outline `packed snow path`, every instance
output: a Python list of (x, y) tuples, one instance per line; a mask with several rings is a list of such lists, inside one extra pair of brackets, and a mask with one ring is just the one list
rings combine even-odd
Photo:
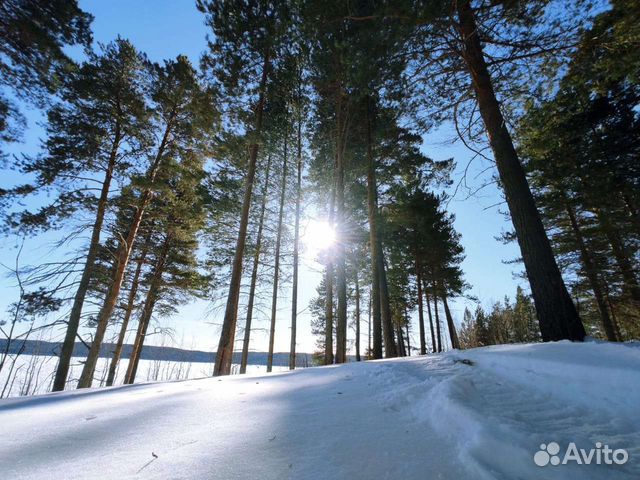
[[(482, 479), (486, 478), (517, 479), (551, 478), (612, 479), (640, 478), (640, 349), (637, 345), (581, 344), (560, 343), (493, 347), (447, 354), (325, 367), (261, 376), (213, 378), (166, 383), (155, 383), (0, 400), (0, 476), (4, 479), (100, 479), (104, 478), (203, 479)], [(587, 450), (597, 442), (628, 450), (629, 460), (623, 465), (535, 465), (533, 457), (541, 445), (556, 441), (564, 449), (570, 441)]]

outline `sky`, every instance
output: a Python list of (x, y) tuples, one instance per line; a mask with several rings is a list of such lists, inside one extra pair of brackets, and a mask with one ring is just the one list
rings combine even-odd
[[(131, 40), (136, 47), (147, 54), (151, 60), (159, 61), (185, 53), (195, 64), (206, 47), (207, 27), (193, 0), (80, 0), (80, 7), (95, 16), (92, 26), (95, 42), (106, 43), (119, 36)], [(466, 256), (462, 266), (466, 280), (471, 287), (467, 294), (477, 297), (484, 306), (489, 307), (493, 302), (502, 300), (505, 295), (514, 297), (517, 284), (525, 287), (526, 282), (514, 275), (521, 268), (502, 263), (520, 256), (516, 244), (504, 245), (494, 238), (513, 227), (502, 213), (506, 209), (495, 183), (469, 198), (466, 188), (460, 188), (449, 203), (448, 210), (455, 215), (455, 228), (461, 234)], [(174, 328), (176, 343), (182, 347), (215, 351), (222, 313), (219, 309), (212, 309), (209, 302), (198, 301), (182, 307), (174, 317), (162, 320), (162, 325)], [(320, 279), (320, 266), (313, 261), (313, 253), (303, 254), (300, 272), (299, 310), (297, 351), (314, 351), (315, 340), (310, 331), (310, 317), (307, 307)], [(457, 166), (453, 176), (454, 184), (459, 181), (473, 153), (459, 143), (450, 143), (455, 136), (453, 128), (445, 125), (423, 137), (423, 151), (433, 159), (454, 158)], [(291, 284), (285, 284), (281, 292), (278, 310), (275, 351), (289, 351), (290, 302)], [(38, 127), (39, 112), (26, 111), (29, 128), (24, 132), (23, 143), (12, 146), (12, 152), (37, 152), (42, 129)], [(28, 242), (22, 256), (24, 263), (35, 263), (52, 255), (51, 244), (53, 238), (48, 235)], [(473, 190), (490, 180), (494, 170), (486, 160), (475, 159), (467, 171), (467, 184)], [(266, 350), (268, 343), (268, 315), (265, 310), (254, 313), (255, 330), (252, 334), (252, 350)], [(0, 280), (0, 308), (4, 311), (16, 298), (15, 280), (3, 276)], [(0, 239), (1, 262), (10, 263), (15, 252), (15, 238)], [(452, 301), (452, 312), (459, 325), (465, 306), (475, 309), (475, 303), (464, 298)], [(0, 187), (17, 180), (15, 174), (4, 172)], [(417, 319), (413, 321), (412, 345), (416, 345)], [(54, 338), (62, 338), (62, 329), (54, 331)], [(239, 326), (243, 324), (243, 316), (239, 315)], [(364, 336), (367, 325), (362, 325)], [(242, 338), (240, 331), (235, 338)], [(366, 337), (361, 340), (366, 346)]]

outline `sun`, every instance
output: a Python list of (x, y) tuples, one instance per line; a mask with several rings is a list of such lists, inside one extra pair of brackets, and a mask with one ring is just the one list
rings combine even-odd
[(314, 255), (330, 248), (336, 243), (336, 236), (335, 229), (327, 221), (311, 219), (302, 233), (301, 240), (306, 249), (309, 254)]

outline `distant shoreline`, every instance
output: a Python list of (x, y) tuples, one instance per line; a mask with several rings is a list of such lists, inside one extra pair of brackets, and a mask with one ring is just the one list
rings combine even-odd
[[(216, 353), (197, 350), (188, 350), (175, 347), (144, 345), (141, 355), (141, 359), (198, 363), (214, 363)], [(16, 354), (20, 352), (24, 355), (51, 356), (57, 356), (62, 343), (34, 340), (13, 340), (9, 350), (9, 354)], [(267, 352), (249, 352), (248, 365), (267, 365)], [(273, 360), (274, 366), (289, 366), (289, 352), (275, 352)], [(312, 355), (307, 353), (296, 353), (298, 366), (313, 366)], [(73, 357), (85, 357), (88, 351), (87, 347), (82, 343), (76, 342), (74, 348)], [(111, 343), (103, 343), (99, 356), (103, 358), (111, 357), (115, 344)], [(132, 344), (124, 344), (121, 358), (126, 359), (130, 358)], [(240, 363), (241, 352), (234, 352), (233, 363)], [(4, 351), (7, 343), (6, 339), (0, 339), (0, 351)]]

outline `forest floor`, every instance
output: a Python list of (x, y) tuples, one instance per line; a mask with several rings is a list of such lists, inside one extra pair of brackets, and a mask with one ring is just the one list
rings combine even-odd
[[(149, 478), (158, 479), (482, 479), (489, 478), (628, 479), (640, 478), (640, 344), (562, 343), (499, 346), (428, 356), (358, 363), (257, 376), (239, 376), (144, 384), (0, 400), (0, 466), (3, 479)], [(630, 457), (624, 465), (596, 464), (596, 451), (589, 466), (569, 460), (568, 464), (537, 466), (533, 455), (550, 442), (558, 442), (560, 461), (570, 441), (588, 452), (598, 441), (614, 449), (625, 449)], [(545, 460), (544, 452), (535, 458)]]

